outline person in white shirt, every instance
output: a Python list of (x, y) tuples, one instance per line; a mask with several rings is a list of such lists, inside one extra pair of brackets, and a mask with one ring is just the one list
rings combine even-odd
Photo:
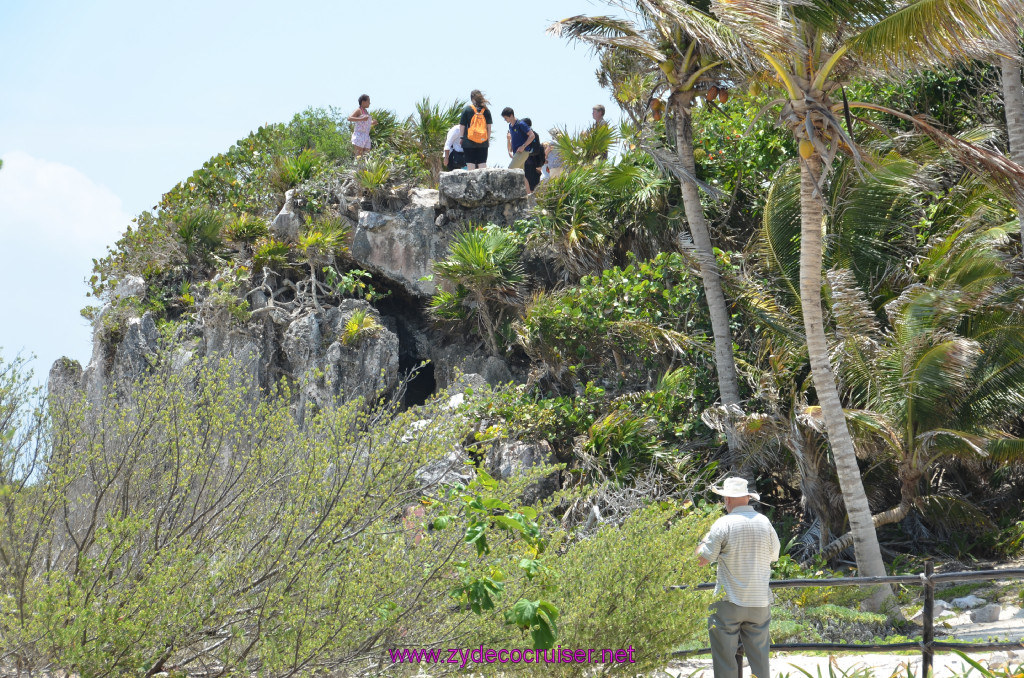
[(736, 653), (740, 641), (749, 660), (751, 674), (763, 678), (769, 677), (769, 631), (771, 594), (768, 583), (771, 575), (771, 563), (779, 559), (780, 543), (777, 534), (767, 517), (756, 512), (749, 504), (750, 499), (759, 500), (758, 493), (748, 491), (747, 479), (735, 477), (725, 479), (720, 487), (713, 487), (711, 491), (724, 497), (726, 515), (718, 519), (695, 550), (701, 567), (713, 562), (718, 562), (716, 594), (725, 593), (724, 598), (711, 605), (709, 621), (709, 634), (715, 678), (734, 678), (737, 674)]
[(465, 168), (466, 164), (464, 152), (461, 142), (462, 135), (460, 125), (456, 124), (449, 130), (444, 147), (444, 167), (449, 171)]

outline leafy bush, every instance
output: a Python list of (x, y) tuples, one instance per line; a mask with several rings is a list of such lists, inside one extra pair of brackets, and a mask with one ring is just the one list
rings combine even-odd
[(269, 232), (267, 223), (263, 219), (247, 213), (241, 213), (231, 220), (224, 229), (223, 234), (226, 239), (233, 242), (250, 245), (259, 239), (267, 236)]
[[(629, 518), (620, 526), (604, 526), (593, 536), (570, 546), (560, 557), (550, 563), (560, 588), (552, 600), (559, 610), (559, 644), (572, 648), (618, 648), (635, 647), (636, 664), (618, 664), (608, 669), (632, 675), (664, 666), (669, 652), (683, 646), (699, 646), (706, 642), (706, 628), (711, 592), (668, 590), (671, 585), (691, 586), (712, 579), (713, 570), (697, 566), (693, 550), (719, 514), (718, 507), (684, 507), (668, 504), (651, 506)], [(548, 675), (584, 675), (592, 666), (546, 664), (539, 667)]]
[(121, 281), (130, 276), (138, 276), (148, 281), (163, 275), (182, 262), (180, 249), (177, 245), (173, 225), (169, 218), (155, 215), (149, 212), (142, 212), (133, 222), (113, 247), (108, 247), (106, 256), (93, 259), (93, 273), (89, 280), (91, 296), (101, 298), (113, 291)]
[[(555, 373), (568, 375), (574, 380), (586, 381), (602, 379), (623, 385), (647, 383), (681, 357), (710, 377), (711, 361), (707, 354), (705, 335), (710, 329), (700, 299), (699, 285), (678, 254), (662, 254), (650, 261), (632, 263), (624, 268), (612, 268), (597, 276), (583, 277), (577, 287), (537, 296), (527, 305), (523, 318), (514, 325), (519, 341), (531, 359), (543, 362)], [(709, 405), (715, 396), (708, 393)]]
[[(46, 428), (19, 425), (32, 419), (21, 375), (11, 379), (0, 363), (0, 409), (26, 412), (27, 420), (0, 418), (0, 439), (21, 445), (0, 447), (0, 584), (0, 631), (5, 647), (24, 666), (58, 665), (81, 675), (129, 675), (193, 669), (197, 662), (230, 672), (280, 675), (311, 670), (361, 672), (372, 670), (388, 646), (428, 646), (441, 641), (462, 646), (494, 642), (507, 633), (500, 608), (485, 616), (439, 604), (453, 588), (458, 561), (473, 569), (478, 543), (465, 540), (474, 523), (472, 511), (448, 511), (449, 529), (429, 529), (441, 510), (428, 502), (422, 524), (415, 518), (419, 468), (444, 459), (465, 437), (469, 423), (441, 399), (403, 413), (383, 402), (369, 424), (361, 401), (308, 413), (301, 428), (293, 417), (291, 395), (286, 389), (259, 399), (230, 362), (198, 364), (173, 372), (168, 362), (121, 398), (88, 403), (69, 397), (50, 401)], [(498, 530), (488, 534), (488, 549), (509, 574), (505, 587), (510, 601), (538, 599), (507, 564), (522, 560), (521, 537)], [(505, 498), (493, 521), (520, 510)]]
[(291, 251), (291, 247), (287, 243), (270, 238), (264, 238), (257, 241), (255, 251), (253, 258), (253, 266), (255, 270), (260, 270), (266, 268), (273, 270), (279, 270), (287, 266), (288, 262), (288, 256)]
[(326, 161), (337, 164), (352, 158), (352, 151), (350, 137), (350, 125), (347, 120), (348, 113), (342, 109), (331, 106), (326, 109), (320, 108), (309, 108), (300, 113), (295, 114), (288, 125), (288, 137), (292, 146), (296, 148), (316, 150)]

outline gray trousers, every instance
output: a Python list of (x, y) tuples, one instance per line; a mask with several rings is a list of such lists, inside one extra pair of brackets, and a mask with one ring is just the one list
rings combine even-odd
[(710, 605), (709, 634), (715, 678), (736, 678), (738, 674), (736, 659), (738, 644), (742, 642), (744, 652), (748, 659), (751, 675), (760, 678), (770, 678), (769, 667), (769, 624), (771, 615), (770, 607), (743, 607), (724, 600)]

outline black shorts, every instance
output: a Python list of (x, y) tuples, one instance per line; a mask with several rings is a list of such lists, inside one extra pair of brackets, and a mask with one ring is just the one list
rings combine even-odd
[(450, 150), (446, 170), (451, 171), (466, 168), (466, 161), (464, 152), (455, 151), (451, 151)]
[(477, 165), (486, 164), (488, 153), (488, 147), (471, 148), (464, 145), (465, 163)]

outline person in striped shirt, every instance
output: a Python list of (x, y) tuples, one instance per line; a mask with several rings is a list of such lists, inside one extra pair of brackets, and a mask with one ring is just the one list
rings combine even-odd
[(767, 517), (756, 512), (749, 502), (759, 500), (759, 494), (748, 490), (747, 480), (737, 477), (724, 479), (721, 486), (711, 488), (713, 492), (724, 497), (726, 515), (716, 521), (696, 549), (699, 565), (704, 566), (714, 562), (718, 563), (715, 595), (724, 594), (722, 598), (710, 606), (709, 633), (715, 678), (735, 678), (737, 674), (736, 655), (738, 644), (742, 643), (753, 677), (769, 678), (769, 631), (771, 594), (768, 584), (771, 572), (771, 563), (778, 560), (780, 552), (779, 537)]

